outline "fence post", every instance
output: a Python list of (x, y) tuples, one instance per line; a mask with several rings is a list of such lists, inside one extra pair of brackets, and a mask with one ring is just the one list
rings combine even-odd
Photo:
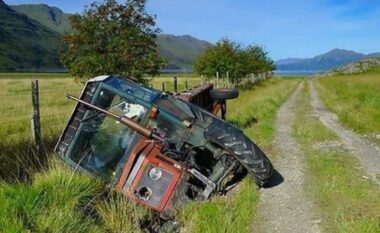
[(219, 88), (219, 72), (216, 72), (216, 88)]
[(162, 82), (162, 91), (165, 92), (165, 84), (166, 83)]
[(40, 114), (39, 94), (39, 89), (38, 80), (32, 80), (31, 85), (32, 91), (32, 95), (33, 113), (31, 119), (32, 138), (33, 138), (35, 146), (36, 146), (36, 153), (38, 154), (40, 153), (41, 139), (41, 133)]
[(186, 78), (185, 83), (185, 90), (188, 91), (188, 80)]
[(177, 77), (174, 77), (174, 93), (177, 93)]
[(226, 76), (226, 83), (228, 89), (230, 87), (229, 80), (229, 71), (227, 71)]

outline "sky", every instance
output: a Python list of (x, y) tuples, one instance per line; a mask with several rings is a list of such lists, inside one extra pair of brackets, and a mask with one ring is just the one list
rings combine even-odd
[[(148, 13), (156, 15), (158, 27), (165, 33), (180, 35), (186, 34), (214, 43), (224, 37), (238, 42), (245, 46), (255, 44), (263, 46), (269, 53), (273, 59), (300, 57), (312, 57), (335, 48), (340, 48), (365, 53), (380, 52), (380, 0), (374, 0), (234, 0), (148, 0), (147, 7)], [(64, 12), (73, 13), (81, 13), (86, 5), (90, 4), (92, 0), (67, 0), (63, 1), (43, 0), (4, 0), (8, 5), (21, 4), (30, 4), (43, 3), (61, 8)]]

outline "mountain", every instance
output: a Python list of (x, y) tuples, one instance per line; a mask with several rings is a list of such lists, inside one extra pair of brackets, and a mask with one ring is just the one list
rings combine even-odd
[[(320, 71), (324, 71), (328, 70), (344, 65), (357, 61), (365, 57), (365, 54), (359, 53), (353, 51), (340, 49), (334, 49), (326, 53), (316, 56), (312, 58), (300, 59), (294, 59), (289, 60), (283, 59), (276, 62), (277, 68), (279, 70), (302, 70), (306, 71), (309, 70)], [(284, 60), (289, 62), (285, 63), (284, 64)]]
[(167, 34), (160, 34), (157, 39), (159, 54), (166, 59), (169, 63), (166, 69), (186, 69), (191, 70), (194, 59), (205, 51), (209, 47), (213, 45), (206, 41), (197, 39), (188, 35), (178, 36)]
[(281, 59), (276, 61), (276, 65), (287, 65), (296, 63), (300, 62), (304, 60), (305, 60), (307, 59), (299, 58), (287, 58), (285, 59)]
[[(191, 70), (195, 58), (202, 53), (209, 47), (213, 45), (206, 41), (197, 39), (189, 35), (177, 36), (169, 34), (159, 34), (157, 40), (159, 54), (167, 60), (169, 64), (164, 69), (177, 70)], [(60, 34), (63, 34), (70, 31), (71, 29), (69, 22), (70, 14), (62, 12), (59, 8), (53, 7), (43, 4), (27, 4), (25, 5), (18, 5), (10, 6), (11, 8), (21, 14), (25, 15), (29, 18), (39, 22), (41, 24)]]
[(60, 45), (60, 37), (59, 33), (53, 31), (36, 21), (31, 19), (24, 15), (20, 14), (9, 7), (1, 0), (0, 1), (0, 71), (13, 71), (32, 70), (34, 71), (50, 69), (56, 69), (61, 67), (59, 60), (58, 52)]
[(70, 31), (71, 27), (69, 22), (69, 18), (70, 14), (65, 13), (57, 7), (51, 7), (45, 4), (25, 4), (21, 5), (14, 5), (9, 7), (21, 14), (23, 14), (32, 19), (39, 22), (52, 30), (62, 34)]

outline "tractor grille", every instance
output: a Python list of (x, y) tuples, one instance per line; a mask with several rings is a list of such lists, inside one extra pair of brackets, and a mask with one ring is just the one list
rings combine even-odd
[[(146, 204), (155, 208), (158, 208), (164, 196), (168, 190), (168, 187), (172, 180), (173, 176), (172, 174), (161, 168), (158, 168), (161, 170), (162, 174), (160, 178), (156, 180), (154, 180), (150, 178), (148, 172), (149, 174), (150, 169), (154, 168), (154, 166), (150, 165), (151, 166), (147, 166), (147, 168), (144, 173), (144, 174), (136, 188), (134, 193), (136, 197), (137, 197), (146, 202)], [(144, 197), (142, 197), (143, 192), (148, 190), (152, 191), (151, 192), (151, 196), (150, 194), (149, 198), (144, 200)]]

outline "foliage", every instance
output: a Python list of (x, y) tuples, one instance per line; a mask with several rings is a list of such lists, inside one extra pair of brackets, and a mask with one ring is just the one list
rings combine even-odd
[(273, 61), (268, 57), (268, 53), (261, 47), (256, 45), (252, 45), (245, 48), (237, 43), (227, 39), (223, 39), (218, 41), (215, 46), (209, 48), (201, 55), (196, 59), (194, 67), (196, 72), (201, 75), (204, 75), (208, 77), (214, 77), (217, 71), (222, 79), (228, 75), (236, 82), (240, 82), (242, 78), (243, 78), (250, 74), (274, 70), (275, 67)]
[(62, 53), (62, 62), (69, 70), (70, 74), (82, 78), (88, 78), (99, 75), (106, 74), (117, 74), (135, 78), (142, 81), (144, 74), (157, 75), (162, 62), (158, 55), (156, 40), (156, 36), (159, 31), (155, 26), (155, 21), (154, 17), (148, 14), (145, 9), (146, 0), (127, 0), (125, 4), (120, 4), (115, 0), (106, 0), (100, 3), (94, 2), (86, 9), (82, 15), (76, 14), (70, 17), (70, 22), (74, 31), (64, 37), (64, 41), (66, 48)]

